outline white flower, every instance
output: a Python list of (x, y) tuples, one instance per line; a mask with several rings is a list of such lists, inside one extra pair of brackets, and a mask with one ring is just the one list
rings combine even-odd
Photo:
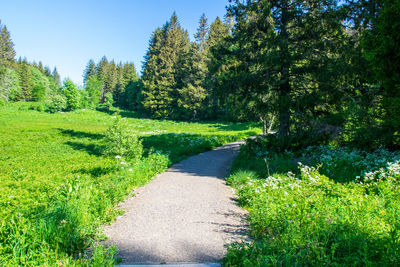
[(122, 162), (119, 164), (123, 165), (127, 165), (127, 163), (126, 162)]
[(132, 172), (134, 170), (131, 168), (130, 167), (129, 172)]
[(121, 156), (118, 155), (114, 158), (118, 159), (121, 159)]

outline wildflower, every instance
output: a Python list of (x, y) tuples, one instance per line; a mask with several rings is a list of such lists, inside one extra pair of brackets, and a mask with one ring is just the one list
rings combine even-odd
[(123, 165), (127, 165), (127, 163), (126, 162), (122, 162), (119, 164)]
[(131, 168), (130, 167), (129, 172), (132, 172), (134, 170)]
[(118, 155), (114, 158), (118, 159), (121, 159), (121, 156)]

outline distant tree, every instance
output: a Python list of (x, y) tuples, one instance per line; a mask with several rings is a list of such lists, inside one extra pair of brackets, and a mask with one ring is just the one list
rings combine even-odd
[(61, 82), (60, 78), (61, 79), (56, 67), (54, 67), (52, 74), (54, 82), (57, 86), (61, 86)]
[(96, 75), (96, 67), (95, 63), (93, 59), (90, 59), (84, 71), (83, 78), (84, 85), (85, 85), (88, 79), (93, 76)]
[(97, 76), (92, 75), (94, 76), (90, 76), (86, 82), (85, 90), (88, 92), (89, 103), (92, 105), (97, 105), (100, 101), (101, 100), (102, 88), (103, 88), (102, 83), (97, 77)]
[(32, 96), (31, 100), (34, 101), (41, 101), (45, 99), (46, 93), (46, 88), (42, 85), (34, 85), (32, 89)]
[(65, 95), (66, 103), (66, 109), (67, 111), (71, 111), (76, 109), (79, 108), (80, 98), (80, 96), (77, 87), (73, 82), (72, 80), (68, 79), (66, 79), (63, 84), (63, 88), (62, 90), (64, 97)]
[(18, 65), (18, 73), (20, 84), (20, 86), (21, 90), (19, 95), (17, 96), (17, 100), (31, 101), (33, 83), (32, 82), (32, 76), (29, 64), (23, 63)]
[(49, 67), (49, 66), (46, 65), (44, 68), (44, 74), (48, 77), (52, 77), (51, 71)]
[(14, 45), (11, 39), (10, 34), (7, 29), (5, 25), (1, 24), (1, 19), (0, 21), (0, 66), (2, 65), (9, 64), (9, 63), (14, 61), (15, 56)]

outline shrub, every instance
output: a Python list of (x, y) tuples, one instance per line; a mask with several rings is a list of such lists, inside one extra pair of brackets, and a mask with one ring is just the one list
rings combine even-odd
[(106, 142), (105, 154), (115, 156), (122, 156), (131, 159), (137, 160), (141, 158), (143, 151), (142, 143), (138, 138), (136, 134), (134, 134), (126, 119), (120, 117), (116, 117), (114, 122), (112, 126), (108, 128), (105, 134), (105, 144)]
[(51, 95), (46, 102), (46, 110), (51, 113), (59, 112), (62, 111), (66, 109), (66, 100), (64, 96), (62, 95)]

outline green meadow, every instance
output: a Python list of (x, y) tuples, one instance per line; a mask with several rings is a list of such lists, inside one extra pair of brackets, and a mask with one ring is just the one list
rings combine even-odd
[[(115, 110), (106, 113), (92, 110), (77, 110), (72, 112), (51, 114), (37, 111), (28, 103), (16, 103), (0, 108), (0, 265), (23, 265), (92, 264), (100, 259), (100, 264), (105, 264), (106, 252), (101, 247), (95, 250), (90, 262), (84, 251), (96, 240), (100, 239), (99, 230), (103, 224), (110, 222), (121, 212), (116, 209), (117, 204), (130, 194), (133, 188), (144, 184), (158, 173), (164, 170), (170, 165), (191, 155), (202, 152), (232, 141), (259, 134), (261, 130), (256, 124), (246, 123), (229, 124), (221, 123), (195, 123), (145, 119), (137, 118), (134, 113)], [(104, 133), (112, 125), (118, 114), (126, 119), (132, 132), (136, 134), (143, 145), (143, 157), (139, 160), (131, 162), (127, 159), (105, 155)]]

